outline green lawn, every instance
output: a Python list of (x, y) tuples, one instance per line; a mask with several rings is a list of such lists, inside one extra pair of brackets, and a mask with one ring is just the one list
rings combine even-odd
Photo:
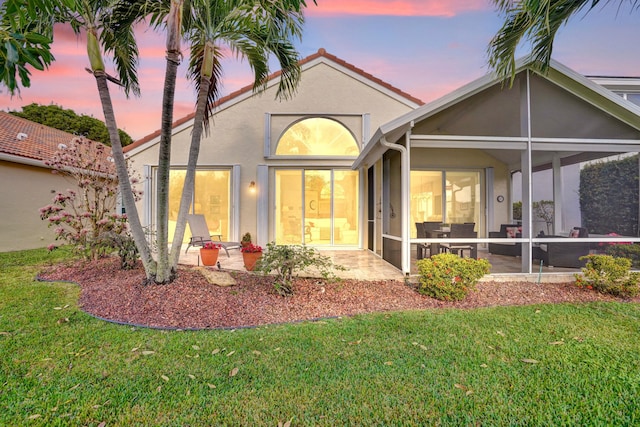
[(384, 313), (315, 322), (228, 331), (157, 331), (110, 324), (86, 315), (77, 309), (78, 287), (72, 284), (35, 282), (39, 264), (66, 257), (63, 251), (48, 253), (44, 250), (0, 254), (0, 425), (92, 425), (121, 426), (144, 425), (253, 425), (277, 426), (291, 420), (291, 426), (398, 425), (640, 425), (640, 305), (605, 303), (486, 308), (466, 311), (443, 310)]

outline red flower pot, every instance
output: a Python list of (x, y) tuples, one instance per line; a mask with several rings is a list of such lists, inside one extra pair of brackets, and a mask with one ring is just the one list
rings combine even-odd
[(203, 265), (208, 266), (212, 266), (216, 265), (219, 253), (219, 249), (207, 249), (201, 248), (200, 250), (200, 254)]
[(258, 260), (262, 255), (262, 252), (244, 252), (242, 253), (243, 257), (245, 269), (249, 271), (253, 271)]

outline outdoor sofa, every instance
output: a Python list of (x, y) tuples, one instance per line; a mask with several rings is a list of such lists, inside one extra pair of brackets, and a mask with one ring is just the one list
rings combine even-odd
[(590, 242), (581, 242), (579, 238), (584, 238), (589, 237), (588, 229), (581, 227), (574, 227), (569, 236), (570, 237), (553, 235), (541, 236), (548, 238), (566, 238), (567, 242), (555, 242), (543, 243), (533, 248), (532, 258), (542, 260), (544, 266), (564, 267), (573, 268), (580, 268), (585, 266), (586, 261), (579, 258), (590, 254)]
[[(511, 242), (506, 243), (488, 243), (488, 249), (489, 253), (498, 255), (515, 256), (513, 257), (521, 256), (521, 243)], [(489, 232), (489, 238), (510, 238), (521, 237), (521, 225), (517, 224), (501, 224), (500, 231), (494, 232)]]

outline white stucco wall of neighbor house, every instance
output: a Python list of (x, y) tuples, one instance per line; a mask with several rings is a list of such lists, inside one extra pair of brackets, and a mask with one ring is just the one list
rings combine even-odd
[[(350, 167), (354, 159), (338, 160), (296, 160), (265, 156), (265, 140), (270, 139), (271, 148), (270, 152), (274, 154), (278, 139), (288, 127), (303, 118), (311, 116), (320, 116), (332, 118), (340, 122), (350, 130), (359, 144), (380, 125), (413, 109), (417, 105), (383, 86), (369, 82), (364, 76), (325, 58), (320, 58), (304, 65), (301, 80), (294, 98), (284, 101), (275, 100), (276, 86), (272, 85), (262, 94), (253, 96), (249, 93), (242, 93), (222, 103), (213, 116), (209, 135), (202, 139), (198, 165), (202, 167), (220, 167), (240, 165), (239, 192), (239, 232), (256, 232), (257, 217), (268, 212), (257, 212), (257, 195), (248, 191), (251, 181), (257, 181), (258, 165), (277, 166), (297, 165)], [(192, 122), (190, 121), (175, 129), (172, 140), (171, 164), (177, 166), (186, 165), (191, 136)], [(135, 169), (142, 173), (145, 166), (156, 166), (158, 161), (158, 137), (130, 151)], [(138, 205), (139, 212), (144, 212), (144, 205), (152, 202), (146, 193)], [(273, 188), (258, 188), (258, 191), (273, 191)], [(268, 120), (271, 127), (265, 131)]]

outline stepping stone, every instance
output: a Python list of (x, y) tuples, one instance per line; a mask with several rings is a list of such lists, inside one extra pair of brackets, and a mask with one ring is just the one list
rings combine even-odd
[(228, 286), (232, 286), (236, 284), (236, 281), (232, 278), (230, 274), (226, 272), (218, 271), (211, 270), (205, 267), (194, 267), (196, 271), (199, 271), (207, 280), (211, 284), (224, 287)]

